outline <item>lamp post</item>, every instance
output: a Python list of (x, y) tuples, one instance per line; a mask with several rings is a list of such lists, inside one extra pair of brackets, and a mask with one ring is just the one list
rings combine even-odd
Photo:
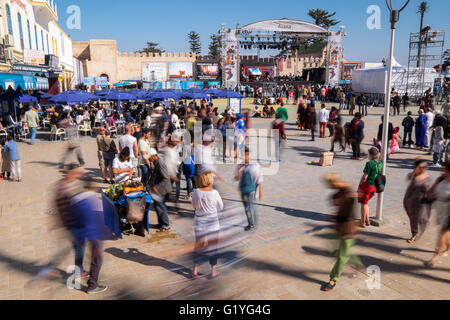
[[(399, 10), (393, 10), (392, 5), (392, 0), (386, 0), (387, 6), (390, 12), (391, 32), (391, 36), (390, 51), (386, 85), (385, 94), (385, 110), (383, 126), (383, 138), (382, 143), (383, 159), (383, 175), (386, 175), (387, 164), (388, 148), (389, 122), (391, 103), (391, 97), (392, 75), (394, 51), (395, 39), (395, 32), (397, 23), (400, 18), (400, 13), (406, 8), (410, 1), (411, 0), (407, 0), (406, 4)], [(376, 220), (371, 221), (373, 224), (379, 226), (381, 225), (383, 218), (383, 213), (384, 193), (380, 193), (378, 198), (377, 209), (377, 215)]]

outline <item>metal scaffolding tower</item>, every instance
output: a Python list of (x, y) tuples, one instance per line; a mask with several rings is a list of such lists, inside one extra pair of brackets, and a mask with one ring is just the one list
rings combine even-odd
[(430, 81), (429, 77), (426, 77), (427, 70), (437, 65), (442, 66), (445, 41), (445, 31), (424, 30), (419, 33), (411, 33), (410, 37), (409, 54), (406, 91), (413, 97), (420, 98), (424, 93), (427, 90), (434, 87), (435, 83)]

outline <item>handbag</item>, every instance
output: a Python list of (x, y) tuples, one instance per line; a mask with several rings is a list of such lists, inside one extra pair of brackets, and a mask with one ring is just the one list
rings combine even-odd
[[(381, 169), (380, 171), (378, 167), (378, 174), (376, 179), (375, 180), (375, 185), (378, 194), (384, 193), (386, 186), (387, 180), (386, 176), (382, 174)], [(380, 161), (378, 165), (381, 163)]]
[(146, 198), (145, 196), (140, 199), (135, 199), (127, 198), (127, 214), (126, 218), (128, 222), (133, 223), (143, 222), (144, 220), (146, 205)]

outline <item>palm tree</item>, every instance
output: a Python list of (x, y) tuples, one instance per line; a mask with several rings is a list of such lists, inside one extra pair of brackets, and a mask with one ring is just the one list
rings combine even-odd
[(420, 68), (420, 63), (422, 47), (422, 37), (421, 33), (423, 29), (424, 19), (425, 14), (428, 12), (429, 12), (430, 7), (429, 7), (427, 2), (425, 1), (423, 1), (419, 4), (417, 13), (421, 15), (420, 26), (420, 41), (418, 50), (417, 63), (417, 67)]

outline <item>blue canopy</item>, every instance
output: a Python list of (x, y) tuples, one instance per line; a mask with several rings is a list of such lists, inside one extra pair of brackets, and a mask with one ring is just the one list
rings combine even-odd
[(116, 102), (125, 101), (136, 101), (136, 96), (130, 93), (116, 91), (108, 93), (106, 96), (105, 95), (102, 99), (110, 101), (118, 101)]
[(193, 100), (198, 99), (210, 99), (210, 98), (207, 94), (203, 93), (198, 93), (186, 92), (182, 92), (184, 93), (180, 93), (180, 98), (191, 99)]
[(167, 91), (163, 92), (152, 92), (148, 93), (146, 97), (146, 101), (163, 101), (169, 99), (179, 100), (179, 94), (170, 91)]
[(226, 90), (221, 92), (214, 96), (224, 98), (233, 98), (242, 99), (245, 97), (236, 92), (231, 90)]
[(99, 98), (98, 97), (94, 95), (84, 92), (75, 91), (71, 90), (73, 91), (67, 91), (59, 94), (49, 99), (52, 102), (60, 104), (74, 105), (78, 104), (82, 104), (86, 103), (91, 100), (95, 100)]
[(38, 97), (36, 98), (43, 99), (48, 99), (54, 97), (54, 95), (47, 93), (46, 93), (42, 91), (39, 91), (34, 95)]
[(0, 101), (17, 101), (20, 103), (29, 103), (31, 102), (38, 103), (38, 99), (35, 97), (25, 94), (21, 92), (10, 92), (8, 91), (0, 96)]
[(116, 90), (112, 90), (106, 89), (108, 90), (99, 90), (95, 91), (95, 93), (96, 95), (101, 97), (105, 96), (110, 93), (113, 92), (117, 91)]

